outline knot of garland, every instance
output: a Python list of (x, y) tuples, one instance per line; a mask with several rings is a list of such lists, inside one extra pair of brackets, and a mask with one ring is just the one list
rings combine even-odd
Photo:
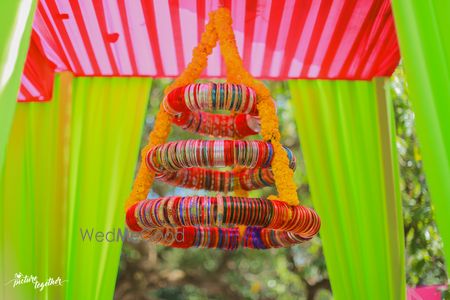
[[(144, 237), (168, 246), (182, 248), (196, 247), (230, 249), (241, 247), (260, 249), (289, 246), (309, 240), (320, 230), (320, 218), (312, 209), (299, 205), (293, 175), (296, 161), (292, 152), (281, 144), (275, 105), (268, 90), (262, 83), (257, 81), (245, 70), (237, 49), (229, 11), (223, 7), (210, 13), (210, 19), (198, 45), (194, 50), (192, 61), (183, 72), (165, 91), (165, 97), (161, 104), (148, 144), (142, 151), (142, 162), (136, 177), (131, 194), (126, 204), (126, 221), (130, 230), (143, 233)], [(207, 63), (207, 58), (218, 41), (227, 69), (227, 83), (196, 83)], [(171, 185), (217, 192), (217, 196), (176, 196), (153, 199), (146, 199), (154, 177)], [(172, 123), (188, 131), (225, 139), (219, 140), (186, 140), (165, 143)], [(278, 190), (279, 196), (270, 196), (266, 199), (248, 198), (247, 192), (274, 184)], [(260, 133), (264, 141), (250, 140), (236, 140)], [(216, 113), (228, 110), (228, 115)], [(232, 191), (236, 196), (227, 196)]]

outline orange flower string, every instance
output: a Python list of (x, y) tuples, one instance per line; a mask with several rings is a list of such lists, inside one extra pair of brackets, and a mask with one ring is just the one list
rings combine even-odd
[[(170, 133), (171, 125), (171, 117), (163, 108), (161, 104), (155, 120), (154, 128), (149, 136), (149, 143), (141, 152), (141, 163), (130, 195), (125, 204), (126, 210), (135, 203), (146, 198), (155, 177), (155, 173), (150, 171), (145, 165), (145, 156), (149, 149), (166, 141)], [(194, 82), (201, 74), (207, 64), (207, 56), (212, 53), (212, 49), (217, 45), (217, 35), (213, 24), (214, 14), (210, 14), (210, 21), (206, 26), (206, 30), (202, 35), (200, 43), (193, 51), (192, 61), (178, 78), (169, 86), (165, 90), (165, 95), (174, 89)]]
[(227, 68), (228, 80), (233, 83), (242, 83), (254, 89), (258, 96), (258, 110), (261, 121), (261, 134), (264, 140), (271, 142), (274, 148), (274, 158), (272, 164), (273, 171), (276, 185), (279, 195), (270, 197), (271, 199), (276, 198), (286, 202), (291, 205), (298, 205), (299, 201), (296, 190), (296, 186), (293, 177), (294, 173), (288, 166), (288, 158), (280, 142), (280, 137), (278, 119), (276, 114), (276, 110), (269, 91), (266, 86), (252, 77), (245, 69), (237, 49), (233, 30), (231, 26), (232, 20), (229, 12), (226, 8), (221, 8), (216, 11), (215, 19), (215, 28), (218, 35), (219, 43), (224, 60)]

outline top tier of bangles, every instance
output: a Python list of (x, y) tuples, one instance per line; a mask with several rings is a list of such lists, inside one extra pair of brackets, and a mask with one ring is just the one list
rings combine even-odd
[[(156, 173), (156, 179), (181, 187), (227, 193), (237, 190), (252, 190), (273, 185), (275, 180), (271, 167), (274, 150), (270, 142), (234, 140), (256, 134), (260, 132), (260, 121), (257, 108), (257, 96), (254, 90), (241, 84), (219, 83), (199, 83), (177, 88), (167, 94), (163, 101), (163, 109), (173, 117), (172, 122), (183, 129), (203, 135), (229, 139), (223, 140), (191, 140), (171, 142), (153, 147), (147, 152), (146, 161), (147, 168)], [(156, 242), (175, 247), (199, 247), (233, 249), (240, 247), (263, 249), (288, 246), (306, 241), (316, 234), (320, 227), (320, 219), (314, 211), (302, 206), (291, 206), (283, 202), (252, 198), (221, 196), (220, 194), (215, 197), (174, 197), (143, 200), (129, 208), (127, 214), (127, 224), (132, 231), (144, 231), (147, 238), (153, 237), (157, 234), (167, 237), (161, 238)], [(290, 168), (295, 169), (296, 160), (291, 150), (284, 147)], [(179, 241), (178, 237), (183, 237), (183, 242)], [(166, 240), (170, 235), (173, 240)]]
[[(257, 116), (256, 97), (256, 93), (251, 89), (242, 85), (237, 84), (219, 83), (200, 83), (178, 88), (167, 95), (163, 101), (163, 106), (166, 111), (174, 117), (173, 122), (185, 130), (208, 136), (234, 138), (240, 138), (259, 133), (260, 129), (260, 121)], [(210, 112), (220, 112), (227, 111), (232, 115), (213, 114)]]

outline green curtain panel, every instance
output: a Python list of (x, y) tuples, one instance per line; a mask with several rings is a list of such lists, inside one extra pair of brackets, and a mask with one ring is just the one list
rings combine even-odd
[(405, 298), (405, 289), (403, 226), (399, 185), (399, 178), (392, 106), (384, 91), (384, 82), (381, 78), (378, 82), (338, 81), (290, 81), (291, 94), (311, 192), (311, 196), (315, 207), (322, 219), (322, 227), (320, 233), (334, 298), (338, 299), (391, 299), (396, 300)]
[(426, 178), (435, 212), (436, 221), (444, 244), (444, 249), (448, 272), (450, 273), (450, 19), (448, 15), (450, 11), (450, 0), (425, 1), (394, 0), (392, 4), (399, 42), (410, 96), (415, 114), (416, 128), (423, 159)]
[[(2, 183), (2, 250), (2, 269), (6, 283), (18, 273), (37, 276), (41, 281), (51, 277), (55, 278), (59, 276), (65, 281), (62, 287), (53, 286), (38, 292), (29, 284), (13, 287), (12, 283), (1, 287), (0, 299), (113, 299), (122, 242), (117, 237), (117, 229), (123, 230), (124, 218), (124, 202), (131, 188), (152, 79), (138, 78), (74, 78), (64, 75), (57, 77), (53, 100), (46, 103), (18, 103), (6, 154), (5, 175)], [(111, 234), (96, 241), (95, 232), (115, 232), (115, 238), (112, 242)], [(83, 240), (80, 230), (95, 231), (91, 241), (88, 236)]]
[(67, 89), (70, 83), (70, 78), (57, 78), (55, 82), (55, 94), (51, 102), (39, 103), (21, 103), (17, 105), (6, 154), (4, 176), (0, 184), (1, 214), (0, 212), (2, 238), (1, 242), (1, 272), (4, 279), (0, 285), (0, 299), (61, 299), (63, 295), (60, 287), (48, 288), (39, 293), (31, 284), (15, 286), (13, 280), (17, 274), (30, 275), (36, 276), (42, 281), (49, 277), (65, 277), (64, 270), (64, 242), (65, 204), (66, 200), (65, 183), (67, 176), (65, 162), (68, 148), (65, 142), (65, 138), (68, 121), (68, 105), (71, 99), (67, 97)]
[[(138, 155), (151, 84), (151, 79), (141, 78), (74, 78), (73, 83), (73, 96), (70, 150), (68, 197), (68, 247), (66, 299), (113, 299), (122, 243), (117, 238), (117, 229), (123, 230), (124, 220), (124, 202), (130, 192)], [(105, 234), (102, 243), (93, 237), (92, 241), (83, 240), (80, 231), (87, 230), (97, 232)], [(108, 232), (116, 232), (114, 241), (111, 233), (106, 236)]]
[(18, 0), (16, 1), (0, 1), (0, 177), (1, 177), (8, 138), (14, 114), (20, 83), (23, 68), (29, 44), (31, 32), (32, 22), (36, 5), (36, 0)]

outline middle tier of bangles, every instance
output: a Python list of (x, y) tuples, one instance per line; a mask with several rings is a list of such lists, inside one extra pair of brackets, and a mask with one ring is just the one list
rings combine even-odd
[[(186, 140), (170, 142), (150, 148), (146, 156), (146, 161), (147, 167), (157, 173), (174, 172), (185, 168), (202, 167), (214, 167), (218, 168), (225, 167), (240, 167), (252, 169), (259, 168), (269, 168), (272, 162), (274, 153), (273, 147), (270, 143), (262, 141), (220, 140)], [(289, 167), (295, 170), (296, 161), (295, 157), (289, 148), (284, 147), (289, 161)]]

